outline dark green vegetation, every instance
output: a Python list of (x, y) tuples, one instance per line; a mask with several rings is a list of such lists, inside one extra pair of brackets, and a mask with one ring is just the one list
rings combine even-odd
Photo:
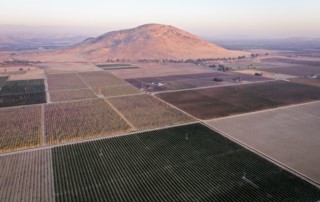
[(27, 93), (45, 92), (44, 80), (42, 79), (37, 79), (35, 80), (25, 80), (11, 81), (7, 81), (3, 87), (0, 93), (2, 95), (20, 94)]
[(303, 180), (223, 137), (200, 124), (191, 125), (159, 130), (132, 135), (54, 148), (52, 152), (55, 196), (56, 202), (63, 201), (317, 201), (320, 197), (320, 190)]
[(5, 82), (5, 83), (2, 87), (0, 93), (0, 107), (8, 107), (13, 106), (26, 105), (44, 103), (46, 102), (46, 95), (45, 91), (44, 80), (40, 79), (36, 79), (38, 80), (27, 80), (9, 81)]
[(163, 93), (156, 95), (160, 98), (193, 115), (201, 119), (209, 119), (221, 117), (229, 115), (266, 109), (282, 106), (306, 102), (320, 99), (320, 88), (296, 83), (281, 81), (274, 81), (270, 82), (255, 84), (239, 85), (233, 86), (220, 87), (197, 90), (193, 90), (170, 93)]
[(131, 64), (100, 64), (96, 65), (96, 66), (101, 68), (105, 70), (109, 70), (122, 69), (133, 69), (138, 68), (138, 67), (130, 65)]
[(8, 78), (9, 77), (4, 76), (6, 77), (0, 77), (0, 92), (3, 85), (4, 85)]

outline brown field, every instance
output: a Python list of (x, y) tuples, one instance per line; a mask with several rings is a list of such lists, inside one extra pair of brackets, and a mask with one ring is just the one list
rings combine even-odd
[(247, 112), (248, 112), (277, 107), (287, 105), (311, 101), (320, 99), (320, 89), (316, 87), (282, 81), (274, 81), (270, 82), (266, 82), (257, 84), (251, 84), (241, 85), (194, 90), (184, 91), (172, 93), (163, 93), (157, 94), (158, 97), (201, 119), (209, 119)]
[(268, 111), (223, 118), (210, 121), (207, 123), (215, 128), (255, 149), (312, 179), (320, 183), (320, 155), (319, 157), (320, 139), (319, 133), (320, 129), (320, 102), (316, 102), (297, 106), (277, 109)]
[(122, 85), (126, 85), (127, 83), (113, 75), (107, 72), (103, 71), (97, 71), (93, 72), (87, 72), (79, 73), (80, 77), (91, 87), (94, 88), (98, 88), (111, 86)]
[(48, 87), (49, 91), (62, 90), (73, 89), (77, 89), (88, 88), (79, 77), (77, 74), (73, 73), (68, 73), (70, 74), (51, 74), (47, 75), (47, 77)]
[(308, 85), (319, 87), (320, 87), (320, 79), (318, 78), (319, 79), (307, 78), (299, 78), (301, 77), (298, 78), (290, 79), (290, 81), (297, 83)]
[(45, 120), (46, 140), (48, 144), (53, 144), (77, 140), (103, 136), (121, 133), (129, 131), (130, 128), (126, 122), (102, 99), (95, 99), (91, 100), (87, 100), (70, 102), (51, 104), (45, 105)]
[(215, 72), (210, 68), (202, 66), (198, 66), (193, 64), (147, 64), (139, 63), (137, 64), (132, 64), (140, 67), (135, 69), (130, 69), (110, 70), (108, 71), (120, 78), (125, 79), (129, 79), (140, 78), (141, 76), (146, 77), (156, 77), (174, 75), (198, 74), (201, 73), (210, 73)]
[(42, 65), (46, 70), (46, 72), (50, 74), (53, 73), (73, 73), (91, 71), (96, 71), (101, 70), (93, 64), (92, 63), (80, 62), (75, 63), (69, 62), (60, 62), (62, 63), (56, 62), (58, 63), (43, 63)]
[(4, 202), (11, 201), (9, 202), (28, 201), (39, 201), (54, 202), (54, 196), (52, 170), (52, 163), (51, 150), (40, 150), (42, 151), (30, 152), (26, 152), (24, 153), (0, 157), (0, 201)]
[(195, 121), (194, 119), (190, 117), (176, 109), (175, 109), (153, 97), (149, 95), (143, 94), (144, 95), (139, 95), (108, 99), (112, 105), (120, 111), (136, 128), (141, 129), (145, 129), (154, 128), (184, 123)]
[[(37, 67), (33, 66), (11, 66), (9, 67), (0, 67), (0, 75), (7, 75), (9, 76), (9, 80), (18, 80), (35, 79), (44, 79), (45, 75), (44, 74), (44, 69), (42, 68)], [(18, 70), (23, 67), (23, 71)]]
[(93, 98), (97, 98), (97, 97), (93, 91), (89, 89), (76, 89), (78, 90), (73, 90), (55, 91), (50, 91), (50, 101), (54, 102), (67, 101), (76, 100)]
[(101, 89), (101, 93), (106, 97), (119, 96), (125, 95), (136, 94), (142, 93), (143, 92), (135, 88), (130, 85), (125, 85), (123, 86), (116, 86), (106, 87)]
[(34, 147), (41, 145), (41, 106), (29, 106), (25, 107), (2, 109), (0, 111), (0, 152), (4, 152), (18, 149), (22, 149)]

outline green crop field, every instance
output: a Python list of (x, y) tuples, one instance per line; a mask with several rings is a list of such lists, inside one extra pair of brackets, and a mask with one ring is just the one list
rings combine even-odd
[(320, 197), (320, 190), (312, 185), (238, 145), (200, 124), (184, 126), (101, 140), (59, 147), (52, 149), (55, 198), (56, 202), (63, 201), (317, 201)]

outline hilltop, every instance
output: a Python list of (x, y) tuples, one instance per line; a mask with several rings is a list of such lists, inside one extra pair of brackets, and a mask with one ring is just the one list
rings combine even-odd
[(95, 38), (89, 38), (82, 42), (67, 49), (65, 52), (83, 56), (88, 59), (111, 58), (134, 59), (181, 59), (204, 58), (235, 57), (247, 54), (246, 52), (228, 50), (210, 42), (204, 40), (192, 34), (172, 26), (156, 24), (147, 24), (131, 29), (109, 32)]

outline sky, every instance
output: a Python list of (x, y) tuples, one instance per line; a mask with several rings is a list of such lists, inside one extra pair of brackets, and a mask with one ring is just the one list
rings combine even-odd
[(201, 36), (205, 36), (210, 37), (214, 36), (218, 37), (239, 36), (276, 38), (281, 37), (315, 37), (320, 38), (320, 0), (192, 0), (119, 0), (4, 0), (0, 0), (0, 25), (19, 25), (43, 27), (58, 27), (67, 31), (72, 30), (89, 34), (101, 34), (108, 31), (130, 28), (149, 23), (156, 23), (172, 25)]

